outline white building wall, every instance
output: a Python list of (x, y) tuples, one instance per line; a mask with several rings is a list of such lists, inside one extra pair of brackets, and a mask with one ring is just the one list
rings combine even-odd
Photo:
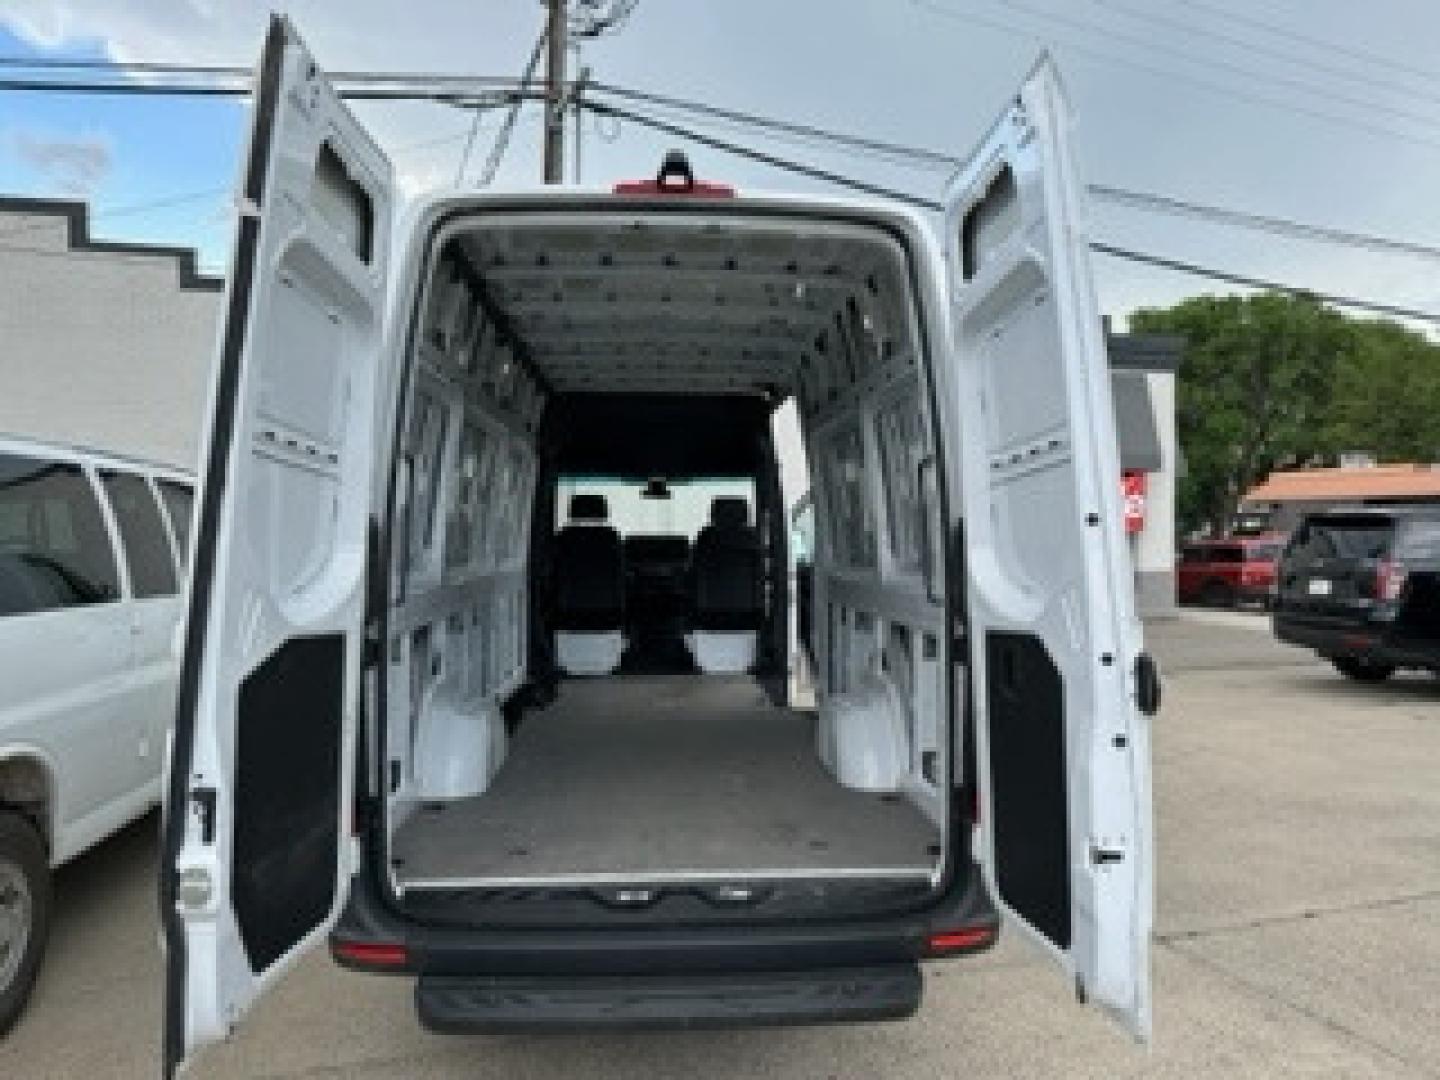
[(219, 280), (196, 277), (192, 254), (184, 250), (94, 243), (87, 238), (82, 204), (0, 198), (0, 432), (74, 443), (196, 470), (200, 427), (209, 387), (220, 298)]
[(1145, 525), (1137, 535), (1134, 548), (1136, 577), (1137, 607), (1143, 616), (1161, 616), (1173, 613), (1175, 608), (1175, 563), (1176, 541), (1175, 513), (1178, 455), (1175, 416), (1176, 376), (1174, 372), (1148, 372), (1146, 378), (1162, 460), (1162, 468), (1147, 474)]

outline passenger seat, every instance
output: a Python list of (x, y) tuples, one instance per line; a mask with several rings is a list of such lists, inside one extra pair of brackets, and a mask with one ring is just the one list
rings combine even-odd
[(555, 596), (556, 652), (559, 667), (570, 675), (606, 675), (617, 671), (624, 648), (624, 570), (620, 534), (608, 524), (608, 506), (602, 494), (582, 493), (571, 496), (567, 525), (558, 532), (554, 546), (556, 591)]
[(701, 530), (695, 542), (693, 562), (692, 632), (686, 636), (686, 644), (699, 668), (706, 673), (744, 672), (754, 666), (758, 631), (763, 614), (762, 549), (757, 531), (750, 525), (748, 500), (737, 497), (718, 497), (711, 504), (710, 524)]

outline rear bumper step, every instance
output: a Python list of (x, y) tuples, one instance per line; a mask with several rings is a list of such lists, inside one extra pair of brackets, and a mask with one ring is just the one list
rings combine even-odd
[(903, 1019), (917, 1011), (923, 993), (919, 967), (912, 963), (798, 972), (615, 976), (422, 976), (417, 983), (416, 1002), (420, 1020), (428, 1028), (445, 1031), (529, 1031), (549, 1029), (633, 1029), (773, 1026)]

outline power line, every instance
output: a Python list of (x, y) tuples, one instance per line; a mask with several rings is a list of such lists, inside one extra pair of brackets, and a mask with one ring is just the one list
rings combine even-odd
[(1381, 302), (1318, 291), (1273, 280), (1216, 269), (1190, 262), (1094, 241), (1088, 246), (1096, 253), (1136, 263), (1170, 270), (1189, 275), (1216, 280), (1242, 287), (1273, 291), (1311, 299), (1337, 307), (1359, 310), (1389, 317), (1440, 324), (1440, 313), (1386, 304)]
[(1436, 81), (1435, 71), (1407, 65), (1391, 57), (1374, 52), (1347, 46), (1335, 41), (1307, 34), (1293, 26), (1284, 26), (1231, 10), (1205, 0), (1185, 0), (1185, 7), (1208, 12), (1222, 19), (1248, 26), (1272, 35), (1305, 43), (1321, 50), (1349, 57), (1371, 67), (1379, 66), (1398, 71), (1403, 71), (1418, 79), (1430, 82)]
[(1319, 241), (1384, 253), (1440, 259), (1440, 247), (1304, 223), (1290, 219), (1212, 206), (1160, 195), (1143, 193), (1105, 185), (1092, 184), (1086, 189), (1090, 195), (1106, 202), (1138, 209), (1210, 220), (1299, 239)]
[[(45, 70), (105, 72), (118, 75), (135, 74), (182, 76), (218, 76), (249, 80), (256, 74), (253, 65), (211, 65), (169, 62), (124, 61), (90, 59), (63, 59), (19, 57), (0, 57), (0, 68)], [(444, 85), (509, 84), (515, 82), (514, 77), (421, 71), (342, 70), (325, 72), (330, 82), (359, 83), (398, 83), (427, 86)]]
[[(493, 180), (512, 136), (522, 102), (518, 95), (512, 102), (485, 162), (478, 186), (488, 186)], [(536, 41), (523, 73), (522, 84), (529, 84), (547, 41), (547, 32), (543, 30)], [(458, 185), (462, 177), (464, 165), (469, 153), (469, 145), (455, 180)]]
[[(1107, 185), (1091, 184), (1087, 190), (1092, 196), (1115, 205), (1152, 212), (1193, 217), (1300, 239), (1325, 242), (1391, 254), (1440, 259), (1440, 247), (1315, 225), (1284, 218), (1240, 211)], [(822, 141), (845, 147), (880, 150), (890, 157), (912, 157), (924, 163), (942, 163), (951, 168), (964, 164), (960, 159), (933, 151), (850, 136), (835, 131), (664, 95), (608, 84), (592, 84), (607, 92), (644, 101), (653, 101), (680, 111), (721, 119), (724, 123), (766, 131), (795, 132), (812, 142)]]
[(813, 179), (879, 197), (934, 211), (943, 211), (944, 207), (940, 202), (895, 189), (873, 184), (824, 169), (786, 159), (736, 143), (714, 137), (621, 107), (587, 98), (581, 103), (583, 107), (595, 113), (629, 121), (679, 138)]
[[(19, 78), (0, 78), (0, 90), (88, 95), (236, 98), (251, 96), (252, 88), (249, 84), (199, 83), (91, 81)], [(464, 83), (457, 81), (430, 85), (416, 84), (412, 87), (353, 86), (337, 81), (337, 95), (347, 100), (392, 101), (427, 101), (467, 107), (488, 94), (499, 92), (536, 96), (538, 92), (517, 84), (512, 78), (478, 77)]]
[(1188, 35), (1200, 35), (1241, 50), (1311, 69), (1316, 72), (1351, 80), (1390, 92), (1398, 91), (1407, 95), (1421, 97), (1432, 102), (1440, 103), (1440, 94), (1424, 92), (1408, 85), (1333, 65), (1322, 63), (1241, 35), (1228, 33), (1154, 11), (1153, 8), (1138, 8), (1121, 0), (1092, 0), (1096, 4), (1136, 20), (1170, 27)]
[(1273, 87), (1287, 87), (1311, 96), (1327, 98), (1334, 102), (1390, 115), (1404, 121), (1430, 127), (1440, 126), (1440, 119), (1334, 91), (1321, 84), (1311, 83), (1284, 76), (1259, 72), (1242, 64), (1211, 57), (1199, 57), (1185, 48), (1163, 44), (1152, 39), (1097, 26), (1083, 20), (1021, 0), (992, 0), (1000, 6), (1023, 13), (1043, 22), (1054, 22), (1077, 29), (1081, 32), (1104, 37), (1107, 41), (1127, 43), (1146, 50), (1163, 52), (1199, 66), (1269, 84)]
[(959, 158), (940, 152), (851, 135), (811, 125), (769, 117), (658, 93), (620, 86), (612, 83), (592, 82), (588, 87), (632, 100), (745, 124), (793, 135), (823, 140), (854, 149), (872, 151), (889, 156), (921, 161), (952, 169), (962, 163)]
[[(1199, 264), (1134, 250), (1102, 242), (1092, 242), (1089, 246), (1092, 251), (1120, 259), (1250, 288), (1269, 289), (1293, 295), (1310, 297), (1329, 304), (1386, 316), (1440, 324), (1440, 314), (1337, 294), (1325, 293), (1273, 280), (1205, 267)], [(585, 107), (601, 114), (626, 120), (782, 170), (932, 211), (944, 211), (944, 204), (917, 195), (874, 185), (709, 136), (612, 105), (586, 101)]]
[[(1412, 144), (1440, 150), (1440, 141), (1398, 131), (1380, 124), (1342, 115), (1210, 80), (1195, 75), (1137, 61), (1130, 56), (1067, 39), (1065, 48), (1078, 56), (1112, 67), (1118, 65), (1148, 74), (1170, 83), (1182, 82), (1218, 95), (1384, 136), (1388, 140), (1405, 139)], [(1044, 35), (1000, 18), (977, 12), (963, 12), (932, 0), (910, 0), (911, 5), (939, 17), (989, 28), (1008, 35), (1020, 37), (1033, 44), (1044, 44)], [(1147, 50), (1151, 43), (1142, 43)]]

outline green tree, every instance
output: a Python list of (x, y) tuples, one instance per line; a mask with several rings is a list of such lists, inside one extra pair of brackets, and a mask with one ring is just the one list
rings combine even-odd
[(1351, 362), (1338, 370), (1327, 440), (1335, 452), (1365, 452), (1384, 462), (1440, 462), (1440, 348), (1422, 335), (1391, 321), (1359, 321), (1350, 323), (1355, 345)]
[(1134, 331), (1176, 334), (1185, 339), (1185, 352), (1177, 383), (1176, 428), (1187, 469), (1177, 492), (1177, 519), (1183, 531), (1206, 525), (1218, 532), (1225, 529), (1245, 491), (1276, 467), (1336, 453), (1335, 440), (1346, 435), (1337, 426), (1332, 408), (1339, 372), (1353, 364), (1358, 345), (1350, 324), (1340, 313), (1312, 299), (1265, 292), (1254, 296), (1196, 297), (1168, 309), (1140, 309), (1130, 319)]

